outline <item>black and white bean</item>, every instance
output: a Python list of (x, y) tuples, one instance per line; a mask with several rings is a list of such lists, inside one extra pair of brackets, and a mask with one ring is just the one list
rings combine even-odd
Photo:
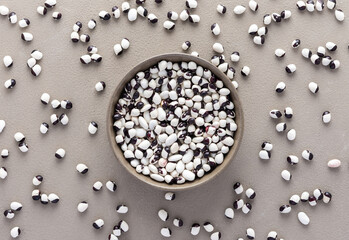
[(290, 165), (294, 165), (298, 164), (299, 160), (300, 159), (296, 156), (294, 155), (291, 155), (287, 156), (287, 161)]
[(302, 153), (302, 158), (309, 161), (313, 160), (314, 156), (313, 153), (308, 150), (304, 150)]
[(13, 60), (11, 56), (8, 55), (3, 58), (3, 62), (6, 68), (12, 67), (13, 65)]
[(246, 237), (249, 239), (255, 239), (256, 234), (255, 236), (255, 230), (251, 228), (248, 228), (246, 231)]
[(345, 16), (344, 12), (340, 9), (336, 9), (335, 12), (335, 16), (337, 20), (341, 22), (344, 21), (345, 17)]
[(163, 27), (167, 30), (173, 30), (175, 27), (175, 23), (171, 21), (167, 20), (163, 23)]
[(303, 202), (307, 202), (310, 196), (309, 192), (306, 191), (302, 193), (301, 196), (301, 201)]
[(10, 23), (12, 24), (16, 24), (18, 20), (17, 16), (15, 12), (11, 12), (10, 14), (9, 12), (8, 18)]
[(33, 39), (33, 35), (32, 34), (27, 32), (23, 32), (21, 35), (21, 39), (26, 42), (31, 42)]
[(31, 71), (32, 75), (36, 77), (39, 76), (42, 70), (41, 66), (38, 64), (34, 65), (31, 69)]
[(279, 209), (280, 213), (285, 214), (286, 214), (290, 213), (292, 209), (290, 205), (282, 205)]
[(214, 231), (214, 229), (213, 225), (209, 222), (205, 222), (203, 225), (203, 229), (204, 228), (206, 232), (210, 233)]
[(292, 177), (292, 173), (291, 175), (290, 171), (286, 170), (283, 170), (281, 173), (282, 178), (286, 181), (290, 181)]
[(42, 183), (43, 179), (44, 178), (40, 175), (36, 175), (33, 179), (32, 182), (34, 186), (38, 186)]
[(1, 167), (0, 170), (0, 177), (1, 179), (5, 179), (8, 175), (7, 169), (5, 167)]
[(283, 82), (279, 82), (276, 87), (275, 90), (277, 93), (282, 93), (286, 88), (286, 84)]
[(60, 20), (62, 17), (62, 13), (58, 12), (53, 12), (52, 15), (53, 19), (56, 20)]
[(50, 116), (50, 120), (53, 125), (55, 125), (59, 123), (59, 116), (58, 118), (57, 114), (53, 114)]
[(292, 42), (291, 46), (294, 48), (298, 48), (300, 46), (301, 42), (301, 40), (300, 39), (296, 39)]
[(8, 219), (13, 219), (15, 216), (15, 212), (13, 210), (9, 209), (8, 209), (4, 211), (4, 216)]
[(88, 172), (88, 168), (85, 164), (81, 163), (80, 163), (76, 166), (76, 170), (80, 173), (82, 174), (86, 174)]
[(200, 232), (200, 227), (201, 229), (200, 224), (196, 223), (194, 223), (193, 225), (192, 223), (190, 234), (191, 232), (191, 235), (195, 236), (199, 234)]
[(221, 232), (215, 232), (210, 235), (210, 240), (217, 240), (221, 239), (222, 236)]
[(4, 86), (5, 88), (10, 89), (14, 88), (16, 84), (16, 80), (14, 79), (9, 79), (5, 81)]
[(172, 192), (169, 192), (165, 193), (165, 199), (169, 201), (171, 201), (175, 200), (176, 195), (174, 195), (176, 194)]
[(272, 18), (270, 14), (267, 14), (263, 16), (263, 21), (264, 25), (268, 25), (271, 24), (272, 20)]
[(332, 119), (331, 114), (329, 111), (325, 111), (324, 113), (323, 111), (322, 118), (323, 123), (327, 124), (331, 122), (331, 117)]
[(325, 192), (323, 195), (323, 202), (327, 204), (328, 203), (330, 202), (332, 198), (332, 194), (329, 192)]
[(310, 196), (308, 199), (308, 201), (309, 205), (313, 207), (317, 205), (317, 200), (315, 196)]
[(302, 51), (302, 56), (305, 58), (309, 58), (307, 59), (311, 58), (312, 54), (312, 51), (311, 50), (307, 48), (303, 48)]
[(50, 193), (48, 196), (48, 199), (50, 203), (58, 203), (60, 199), (59, 196), (54, 193)]
[(116, 183), (114, 181), (108, 180), (110, 181), (107, 181), (105, 185), (106, 185), (106, 187), (109, 191), (114, 192), (116, 191), (117, 187)]
[(293, 195), (291, 196), (289, 201), (290, 205), (297, 205), (298, 204), (300, 200), (300, 196), (295, 194), (296, 195)]
[(235, 193), (239, 195), (240, 194), (244, 191), (243, 185), (239, 182), (236, 182), (233, 187), (233, 188), (235, 192)]
[(317, 200), (322, 200), (323, 198), (323, 193), (321, 189), (316, 189), (313, 191), (313, 195), (316, 199)]
[(244, 214), (248, 214), (252, 209), (252, 205), (249, 203), (245, 203), (242, 208), (242, 211)]
[(5, 159), (6, 158), (8, 158), (9, 154), (9, 150), (7, 149), (2, 149), (1, 153), (1, 157)]
[(55, 156), (57, 159), (63, 159), (64, 158), (66, 153), (64, 149), (62, 148), (60, 148), (56, 151)]
[(216, 9), (218, 13), (223, 14), (225, 14), (227, 10), (225, 6), (221, 4), (218, 4)]
[(88, 127), (88, 130), (91, 135), (93, 135), (97, 133), (98, 129), (98, 124), (96, 122), (92, 121), (91, 121)]
[(10, 234), (12, 238), (16, 238), (20, 236), (21, 232), (21, 229), (19, 227), (15, 227), (11, 229)]
[(98, 181), (94, 183), (93, 186), (93, 190), (96, 191), (100, 191), (101, 190), (103, 186), (102, 182)]
[(77, 207), (78, 212), (82, 213), (86, 211), (88, 208), (88, 203), (85, 201), (83, 201), (79, 203)]
[(167, 227), (165, 227), (161, 229), (160, 232), (162, 236), (167, 238), (170, 237), (171, 237), (172, 233), (172, 231)]
[(104, 81), (99, 81), (101, 82), (97, 82), (95, 86), (96, 91), (99, 92), (103, 91), (105, 89), (106, 85)]
[(313, 0), (307, 0), (306, 3), (306, 7), (307, 11), (312, 12), (316, 11), (315, 10), (315, 4)]
[(97, 228), (97, 230), (102, 228), (104, 225), (104, 220), (102, 219), (98, 219), (94, 221), (92, 225), (96, 230)]
[(256, 197), (256, 193), (252, 188), (248, 188), (250, 189), (247, 189), (245, 193), (247, 197), (247, 198), (252, 199), (254, 199)]
[(312, 92), (314, 94), (315, 94), (319, 91), (319, 87), (317, 83), (313, 82), (310, 82), (308, 86), (308, 87), (311, 93)]
[(158, 19), (155, 14), (151, 13), (148, 15), (148, 21), (153, 24), (157, 23), (158, 21)]
[(47, 133), (49, 129), (49, 125), (45, 122), (43, 122), (40, 126), (40, 131), (42, 134), (46, 134)]
[(95, 28), (97, 24), (95, 20), (94, 19), (90, 19), (92, 20), (89, 20), (88, 25), (87, 23), (88, 28), (92, 30), (95, 29)]
[(10, 207), (13, 211), (20, 211), (22, 209), (23, 205), (19, 202), (11, 202)]
[(293, 109), (290, 107), (286, 107), (284, 110), (284, 114), (286, 118), (290, 118), (289, 119), (293, 117)]
[(166, 210), (162, 209), (161, 208), (158, 212), (158, 215), (161, 220), (165, 222), (166, 221), (168, 220), (169, 216), (168, 212)]
[(41, 15), (46, 15), (47, 13), (47, 8), (43, 6), (38, 6), (37, 9), (37, 13), (39, 13)]
[(214, 35), (218, 36), (219, 35), (221, 31), (220, 27), (218, 23), (215, 23), (211, 25), (211, 30)]
[(47, 205), (49, 203), (48, 196), (47, 194), (43, 193), (40, 195), (39, 201), (40, 199), (40, 201), (43, 205)]
[(116, 211), (121, 214), (126, 214), (128, 211), (128, 207), (127, 206), (122, 204), (123, 205), (119, 205), (116, 207)]
[(282, 49), (276, 49), (275, 52), (275, 56), (279, 58), (280, 58), (284, 57), (286, 52)]
[(324, 0), (317, 0), (315, 4), (315, 9), (320, 12), (323, 11), (324, 7)]
[(174, 218), (173, 223), (174, 226), (178, 227), (182, 227), (183, 225), (184, 224), (182, 219), (178, 218)]
[(285, 67), (285, 71), (288, 73), (294, 73), (296, 70), (296, 65), (294, 64), (290, 64)]
[(249, 2), (249, 6), (252, 11), (256, 12), (258, 9), (258, 3), (254, 0), (250, 0)]
[(40, 190), (36, 189), (35, 188), (32, 192), (32, 198), (35, 202), (36, 201), (40, 200), (41, 193)]
[[(231, 219), (235, 218), (234, 217), (234, 210), (231, 208), (226, 208), (225, 210), (225, 214), (224, 212), (226, 218)], [(236, 209), (238, 208), (233, 207)]]

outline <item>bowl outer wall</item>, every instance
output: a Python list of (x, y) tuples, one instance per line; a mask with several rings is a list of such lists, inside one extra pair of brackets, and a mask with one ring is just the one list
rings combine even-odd
[[(116, 157), (119, 161), (128, 171), (132, 175), (143, 182), (159, 189), (171, 191), (185, 190), (186, 189), (193, 188), (208, 182), (219, 175), (231, 162), (238, 150), (242, 140), (244, 127), (244, 119), (242, 105), (237, 92), (230, 79), (216, 67), (209, 62), (201, 58), (187, 54), (179, 53), (170, 53), (155, 56), (142, 62), (130, 70), (124, 77), (120, 83), (119, 83), (111, 97), (107, 112), (107, 131), (110, 144)], [(137, 173), (135, 169), (124, 157), (122, 151), (115, 141), (115, 133), (113, 127), (114, 122), (112, 116), (114, 112), (114, 108), (127, 82), (129, 82), (138, 72), (143, 71), (155, 65), (162, 60), (165, 60), (175, 62), (188, 62), (192, 61), (196, 62), (198, 66), (202, 66), (204, 69), (208, 69), (221, 80), (224, 82), (225, 87), (229, 88), (231, 98), (234, 104), (234, 109), (236, 114), (235, 121), (238, 127), (234, 135), (234, 144), (230, 149), (229, 153), (226, 155), (222, 164), (217, 166), (211, 173), (205, 174), (202, 178), (198, 178), (191, 182), (186, 182), (183, 184), (176, 184), (170, 185), (165, 182), (158, 182), (145, 175)]]

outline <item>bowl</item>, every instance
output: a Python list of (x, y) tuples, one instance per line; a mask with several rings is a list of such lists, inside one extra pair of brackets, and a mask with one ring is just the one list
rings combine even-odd
[[(219, 175), (232, 161), (238, 150), (242, 140), (244, 125), (243, 109), (237, 92), (230, 79), (216, 67), (209, 62), (201, 58), (187, 54), (177, 53), (169, 53), (171, 54), (166, 54), (155, 56), (142, 62), (130, 70), (124, 77), (112, 94), (107, 112), (107, 127), (108, 137), (115, 156), (124, 168), (126, 168), (129, 173), (141, 181), (157, 188), (164, 190), (170, 190), (174, 191), (192, 188), (208, 182)], [(127, 82), (129, 82), (138, 72), (143, 71), (155, 65), (161, 60), (165, 60), (175, 62), (187, 62), (194, 61), (205, 69), (209, 69), (214, 74), (223, 81), (225, 87), (229, 88), (231, 93), (230, 95), (235, 107), (235, 112), (236, 114), (235, 121), (238, 126), (238, 128), (234, 135), (234, 145), (231, 147), (222, 164), (217, 166), (213, 171), (191, 182), (186, 182), (183, 184), (175, 184), (171, 185), (164, 182), (158, 182), (145, 175), (137, 173), (135, 169), (124, 157), (123, 152), (117, 144), (115, 140), (115, 133), (113, 127), (114, 122), (112, 117), (114, 113), (114, 108)]]

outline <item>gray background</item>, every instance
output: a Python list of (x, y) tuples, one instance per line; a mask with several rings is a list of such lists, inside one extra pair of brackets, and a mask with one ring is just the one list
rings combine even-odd
[[(24, 43), (20, 38), (21, 29), (16, 25), (11, 25), (5, 17), (0, 16), (0, 57), (11, 55), (15, 62), (11, 69), (1, 68), (1, 85), (7, 78), (15, 78), (18, 84), (12, 91), (0, 86), (0, 119), (6, 120), (7, 125), (0, 137), (0, 148), (8, 148), (11, 156), (6, 160), (0, 160), (0, 164), (8, 169), (9, 177), (4, 181), (0, 181), (0, 211), (7, 209), (11, 201), (21, 201), (25, 208), (12, 220), (0, 218), (0, 239), (9, 239), (10, 228), (19, 225), (23, 231), (20, 239), (106, 239), (112, 228), (122, 218), (130, 223), (130, 231), (119, 239), (161, 239), (159, 231), (162, 226), (170, 226), (173, 231), (173, 239), (208, 239), (209, 235), (203, 231), (195, 238), (188, 232), (193, 222), (211, 221), (217, 229), (223, 233), (222, 239), (235, 239), (245, 235), (246, 228), (253, 227), (256, 231), (257, 239), (265, 239), (268, 232), (275, 229), (283, 239), (346, 239), (349, 232), (347, 227), (349, 211), (347, 205), (349, 176), (346, 158), (348, 154), (348, 82), (347, 21), (340, 23), (335, 20), (334, 13), (326, 9), (321, 13), (298, 12), (293, 1), (281, 1), (271, 0), (259, 1), (260, 7), (257, 13), (252, 13), (248, 8), (243, 16), (233, 15), (233, 7), (240, 2), (247, 5), (248, 1), (199, 1), (199, 7), (194, 11), (202, 17), (198, 25), (177, 21), (176, 30), (170, 33), (163, 29), (162, 24), (169, 9), (180, 13), (184, 8), (184, 1), (168, 1), (159, 6), (148, 0), (145, 6), (159, 17), (159, 23), (153, 26), (139, 16), (135, 23), (129, 23), (124, 13), (120, 19), (102, 23), (98, 18), (98, 11), (105, 10), (110, 11), (113, 5), (121, 6), (121, 1), (59, 1), (54, 11), (63, 12), (62, 21), (54, 22), (50, 12), (44, 17), (37, 14), (36, 7), (44, 1), (5, 0), (0, 2), (17, 13), (19, 18), (28, 17), (31, 21), (30, 27), (25, 30), (34, 34), (34, 42)], [(131, 177), (114, 157), (106, 135), (106, 111), (110, 96), (124, 75), (136, 64), (154, 55), (171, 52), (181, 52), (181, 43), (186, 40), (192, 41), (191, 51), (198, 51), (201, 57), (209, 59), (213, 54), (211, 45), (217, 41), (224, 45), (226, 58), (233, 51), (240, 51), (242, 61), (235, 65), (238, 71), (245, 65), (251, 66), (251, 76), (243, 79), (239, 73), (236, 78), (240, 85), (239, 90), (245, 113), (245, 135), (239, 152), (233, 162), (224, 173), (209, 183), (196, 189), (179, 192), (175, 201), (169, 203), (163, 199), (164, 193), (144, 184)], [(40, 97), (43, 92), (48, 92), (52, 99), (70, 99), (74, 105), (73, 109), (65, 111), (70, 119), (69, 125), (51, 127), (47, 135), (40, 134), (39, 127), (42, 121), (49, 122), (49, 117), (53, 112), (61, 113), (41, 104)], [(292, 194), (300, 194), (305, 190), (311, 191), (318, 187), (333, 194), (333, 203), (326, 205), (320, 203), (314, 209), (307, 204), (299, 204), (288, 216), (281, 216), (278, 211), (280, 205), (286, 203)], [(342, 67), (334, 72), (322, 66), (314, 66), (301, 56), (301, 48), (306, 47), (314, 50), (328, 41), (337, 42), (339, 50), (331, 55), (341, 61)], [(253, 209), (249, 216), (237, 211), (233, 220), (227, 220), (224, 216), (224, 210), (238, 197), (233, 194), (232, 186), (235, 181), (241, 181), (245, 188), (252, 187), (257, 191), (257, 197), (252, 203)], [(255, 46), (246, 31), (251, 23), (262, 24), (262, 16), (267, 13), (279, 12), (289, 8), (292, 12), (291, 20), (270, 25), (265, 46)], [(71, 27), (78, 19), (84, 24), (82, 31), (91, 35), (91, 44), (96, 45), (103, 58), (103, 63), (84, 66), (79, 62), (79, 57), (86, 53), (87, 44), (70, 42)], [(295, 117), (286, 123), (297, 130), (297, 140), (291, 143), (286, 140), (285, 134), (277, 134), (274, 128), (276, 121), (271, 120), (268, 115), (269, 109), (283, 109), (287, 106), (293, 107)], [(62, 198), (59, 204), (45, 206), (31, 199), (32, 177), (41, 173), (45, 178), (40, 190), (47, 193), (54, 192)], [(31, 50), (39, 48), (45, 54), (40, 64), (44, 70), (38, 78), (33, 77), (26, 66)], [(286, 161), (286, 155), (291, 154), (299, 156), (304, 149), (311, 149), (316, 157), (311, 163), (300, 159), (299, 165), (291, 167)], [(177, 230), (170, 221), (163, 223), (157, 218), (157, 212), (161, 207), (169, 210), (171, 222), (174, 217), (181, 217), (186, 225)], [(98, 194), (92, 191), (92, 184), (99, 179), (104, 183), (110, 179), (118, 183), (117, 193), (110, 193), (105, 187)], [(260, 144), (265, 140), (270, 140), (274, 145), (271, 160), (264, 162), (258, 158)], [(30, 150), (26, 155), (19, 151), (13, 137), (18, 130), (26, 135)], [(113, 54), (113, 45), (120, 42), (123, 37), (130, 38), (131, 46), (120, 58)], [(297, 221), (297, 213), (304, 210), (311, 218), (311, 224), (306, 228)], [(333, 158), (343, 159), (343, 168), (334, 171), (327, 168), (327, 161)], [(101, 126), (96, 136), (90, 136), (86, 128), (92, 119)], [(87, 200), (91, 207), (82, 215), (76, 211), (77, 202)], [(75, 166), (81, 162), (89, 165), (89, 173), (85, 176), (76, 173)], [(320, 92), (314, 97), (306, 87), (311, 80), (320, 85)], [(121, 203), (127, 204), (130, 209), (126, 216), (118, 215), (114, 208)], [(331, 111), (333, 119), (329, 125), (324, 125), (320, 119), (324, 110)], [(281, 95), (276, 95), (274, 88), (279, 81), (287, 82), (287, 90)], [(210, 31), (210, 25), (216, 22), (221, 25), (222, 34), (215, 38)], [(281, 179), (280, 172), (288, 168), (294, 176), (288, 184)], [(97, 232), (91, 225), (96, 218), (104, 218), (105, 227)], [(95, 93), (94, 84), (101, 80), (108, 84), (104, 93)], [(55, 160), (54, 153), (60, 146), (68, 152), (63, 160)], [(284, 67), (291, 63), (297, 64), (297, 72), (291, 76), (285, 73)], [(216, 12), (216, 5), (220, 2), (227, 6), (228, 11), (223, 17)], [(287, 52), (285, 58), (280, 60), (273, 55), (276, 48), (283, 48)], [(92, 31), (87, 29), (87, 21), (92, 18), (97, 19), (97, 28)], [(300, 49), (292, 49), (290, 45), (294, 38), (300, 38), (302, 42)], [(338, 6), (348, 13), (349, 5), (346, 1), (338, 1)]]

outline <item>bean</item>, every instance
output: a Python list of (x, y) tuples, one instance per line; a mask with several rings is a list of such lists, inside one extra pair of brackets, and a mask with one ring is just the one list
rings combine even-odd
[(314, 94), (318, 92), (319, 91), (319, 87), (317, 83), (313, 82), (310, 82), (308, 86), (309, 90)]
[(329, 111), (325, 111), (324, 113), (323, 111), (322, 118), (323, 123), (327, 124), (331, 122), (331, 113)]
[(234, 210), (232, 208), (228, 208), (225, 210), (225, 214), (226, 218), (231, 219), (235, 218), (234, 217)]
[(337, 159), (333, 159), (327, 162), (329, 163), (327, 164), (329, 168), (337, 168), (341, 166), (341, 161)]
[(96, 230), (97, 228), (97, 230), (102, 228), (104, 225), (104, 220), (102, 219), (98, 219), (94, 221), (92, 225)]
[(16, 238), (19, 237), (20, 233), (21, 235), (21, 229), (19, 227), (15, 227), (11, 229), (10, 234), (12, 238)]
[(110, 181), (110, 179), (106, 184), (107, 189), (112, 192), (115, 192), (117, 188), (117, 186), (115, 182), (114, 181)]
[(290, 181), (292, 177), (292, 174), (287, 170), (283, 170), (281, 173), (282, 178), (286, 181)]
[(302, 212), (299, 212), (298, 215), (298, 220), (304, 225), (308, 225), (310, 222), (310, 220), (306, 213)]
[(77, 207), (77, 210), (81, 213), (85, 212), (88, 208), (88, 203), (85, 201), (83, 201), (79, 203)]
[(9, 150), (7, 149), (3, 149), (1, 152), (1, 157), (5, 159), (8, 158), (9, 154)]
[(76, 168), (77, 171), (82, 174), (86, 174), (88, 171), (88, 167), (84, 164), (81, 163), (77, 165)]
[(161, 229), (160, 232), (162, 236), (167, 238), (170, 237), (171, 237), (172, 233), (172, 232), (169, 228), (165, 227)]
[(249, 239), (255, 239), (255, 233), (254, 229), (250, 228), (249, 227), (246, 231), (246, 237)]
[(33, 39), (33, 35), (32, 34), (27, 32), (23, 32), (21, 35), (21, 39), (26, 42), (31, 42)]
[(223, 14), (225, 14), (227, 9), (226, 8), (224, 5), (220, 4), (218, 4), (216, 9), (218, 13)]
[(240, 15), (244, 13), (246, 9), (246, 7), (242, 5), (238, 5), (234, 7), (234, 10), (233, 10), (236, 15)]
[(253, 199), (257, 196), (256, 195), (255, 191), (251, 188), (250, 188), (248, 189), (247, 189), (245, 193), (247, 197), (247, 198), (252, 199)]
[(195, 236), (199, 234), (200, 230), (200, 224), (196, 223), (194, 223), (191, 227), (191, 235)]

